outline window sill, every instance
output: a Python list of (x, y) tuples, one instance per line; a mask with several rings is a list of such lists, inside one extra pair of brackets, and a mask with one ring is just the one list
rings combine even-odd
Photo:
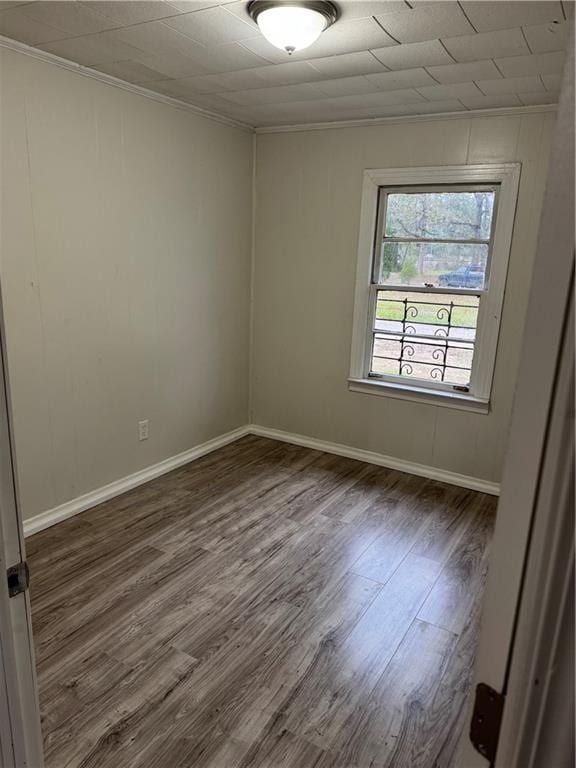
[(373, 379), (365, 379), (349, 378), (349, 390), (354, 392), (400, 399), (438, 406), (484, 414), (488, 413), (490, 409), (489, 401), (463, 393), (434, 390), (422, 387), (407, 386)]

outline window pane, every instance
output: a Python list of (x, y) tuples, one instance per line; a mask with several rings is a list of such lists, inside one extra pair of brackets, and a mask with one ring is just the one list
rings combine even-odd
[(490, 236), (494, 201), (494, 191), (478, 191), (474, 192), (447, 192), (387, 193), (385, 237), (440, 239), (474, 239), (488, 240)]
[(385, 241), (382, 244), (381, 256), (379, 260), (379, 271), (374, 277), (375, 283), (387, 285), (443, 286), (483, 290), (485, 286), (488, 254), (488, 245), (480, 244), (436, 243), (404, 243)]
[(389, 291), (378, 291), (374, 326), (371, 374), (405, 376), (415, 379), (465, 386), (469, 384), (473, 358), (479, 302), (478, 297), (472, 296), (430, 294)]

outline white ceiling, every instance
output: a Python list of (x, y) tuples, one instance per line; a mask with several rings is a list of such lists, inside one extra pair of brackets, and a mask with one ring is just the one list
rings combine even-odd
[(497, 0), (463, 1), (405, 0), (338, 0), (342, 17), (309, 48), (290, 57), (267, 43), (246, 13), (247, 0), (79, 0), (20, 2), (0, 0), (0, 34), (123, 80), (254, 126), (263, 126), (435, 113), (552, 103), (557, 100), (568, 29), (566, 19), (574, 14), (574, 0)]

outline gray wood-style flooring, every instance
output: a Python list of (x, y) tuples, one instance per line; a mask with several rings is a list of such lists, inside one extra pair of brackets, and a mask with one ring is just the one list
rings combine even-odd
[(261, 438), (247, 437), (135, 490), (36, 535), (27, 541), (46, 765), (55, 768), (448, 768), (464, 721), (463, 705), (469, 688), (495, 508), (493, 497), (343, 458)]

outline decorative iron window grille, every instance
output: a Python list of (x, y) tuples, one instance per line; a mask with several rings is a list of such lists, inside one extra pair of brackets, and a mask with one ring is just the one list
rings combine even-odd
[(378, 378), (392, 375), (412, 377), (450, 384), (464, 390), (468, 388), (472, 367), (479, 300), (478, 296), (440, 296), (424, 293), (414, 296), (378, 291), (376, 302), (376, 310), (372, 334), (372, 348), (370, 376)]

